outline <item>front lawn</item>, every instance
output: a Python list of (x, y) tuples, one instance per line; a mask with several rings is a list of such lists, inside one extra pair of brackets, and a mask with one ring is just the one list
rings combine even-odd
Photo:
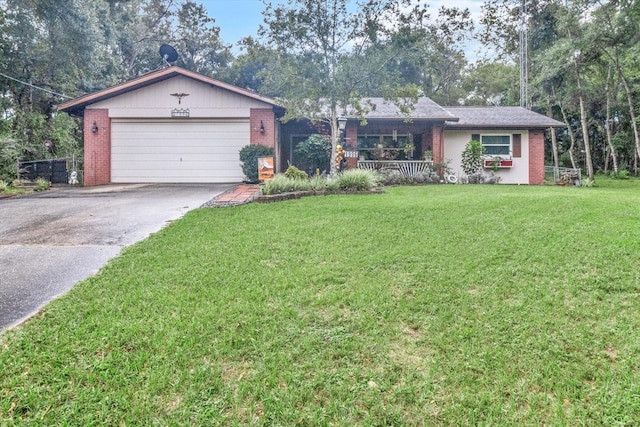
[(143, 242), (127, 249), (94, 277), (82, 283), (23, 326), (0, 335), (0, 424), (73, 425), (457, 425), (640, 425), (640, 187), (602, 188), (443, 185), (386, 189), (386, 194), (313, 197), (274, 204), (252, 204), (234, 208), (199, 209)]

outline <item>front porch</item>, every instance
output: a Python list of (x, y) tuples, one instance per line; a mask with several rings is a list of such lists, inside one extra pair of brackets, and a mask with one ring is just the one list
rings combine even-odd
[[(357, 120), (349, 119), (341, 136), (341, 144), (346, 152), (346, 168), (354, 168), (395, 170), (406, 176), (413, 176), (421, 172), (431, 172), (434, 159), (441, 159), (442, 147), (442, 134), (443, 122), (430, 120), (418, 120), (408, 123), (402, 120), (379, 120), (371, 119), (364, 125)], [(306, 121), (298, 121), (282, 125), (280, 130), (279, 159), (279, 170), (284, 171), (290, 165), (295, 165), (312, 175), (316, 170), (306, 170), (303, 160), (297, 156), (296, 149), (300, 143), (306, 140), (313, 134), (330, 135), (330, 130), (323, 124), (315, 125)], [(319, 167), (320, 171), (328, 170), (329, 165), (327, 160), (326, 167)], [(328, 161), (330, 153), (326, 153)]]

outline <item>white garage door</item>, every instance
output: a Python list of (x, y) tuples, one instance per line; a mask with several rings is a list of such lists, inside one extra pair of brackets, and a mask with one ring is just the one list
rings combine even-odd
[(111, 140), (111, 182), (116, 183), (221, 183), (240, 182), (244, 178), (239, 161), (239, 150), (244, 146), (249, 144), (250, 128), (248, 120), (236, 121), (150, 121), (124, 121), (113, 120)]

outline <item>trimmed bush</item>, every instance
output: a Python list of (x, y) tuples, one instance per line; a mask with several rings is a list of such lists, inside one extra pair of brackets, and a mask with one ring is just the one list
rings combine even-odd
[(368, 191), (379, 186), (382, 180), (381, 176), (375, 171), (363, 169), (349, 169), (343, 172), (342, 172), (335, 177), (335, 179), (338, 183), (337, 185), (340, 190), (347, 191)]
[(317, 175), (315, 175), (309, 180), (310, 188), (311, 190), (315, 192), (321, 192), (326, 191), (327, 187), (328, 180), (325, 177)]
[(472, 184), (497, 184), (501, 181), (501, 177), (498, 176), (493, 173), (490, 175), (486, 175), (480, 172), (475, 173), (467, 176), (467, 183)]
[(265, 195), (269, 195), (300, 191), (310, 191), (310, 183), (308, 179), (305, 180), (288, 178), (283, 174), (276, 174), (272, 179), (265, 182), (262, 192)]
[(239, 154), (240, 160), (242, 163), (242, 170), (248, 182), (258, 182), (258, 158), (272, 156), (274, 152), (273, 148), (260, 145), (247, 145), (240, 150)]
[(263, 195), (271, 195), (297, 191), (334, 192), (347, 191), (345, 192), (368, 191), (380, 185), (381, 177), (377, 172), (368, 170), (358, 169), (350, 169), (339, 174), (335, 177), (325, 178), (321, 176), (315, 176), (311, 179), (304, 179), (290, 178), (283, 174), (276, 174), (273, 179), (266, 181), (262, 191)]
[(434, 171), (419, 172), (412, 176), (405, 176), (397, 170), (391, 169), (380, 169), (378, 172), (381, 178), (380, 184), (385, 186), (400, 185), (438, 184), (440, 183), (440, 176)]
[(287, 169), (284, 174), (287, 178), (301, 180), (306, 180), (309, 178), (306, 172), (303, 171), (299, 169), (295, 166), (294, 165), (290, 165)]

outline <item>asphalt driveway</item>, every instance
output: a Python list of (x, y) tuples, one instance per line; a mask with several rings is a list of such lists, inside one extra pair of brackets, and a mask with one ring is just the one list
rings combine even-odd
[(69, 290), (77, 282), (95, 273), (110, 259), (118, 255), (122, 247), (132, 244), (159, 230), (169, 222), (200, 206), (231, 187), (226, 184), (194, 184), (190, 185), (115, 185), (81, 188), (61, 188), (28, 196), (0, 200), (0, 331), (20, 323), (34, 314), (46, 303)]

